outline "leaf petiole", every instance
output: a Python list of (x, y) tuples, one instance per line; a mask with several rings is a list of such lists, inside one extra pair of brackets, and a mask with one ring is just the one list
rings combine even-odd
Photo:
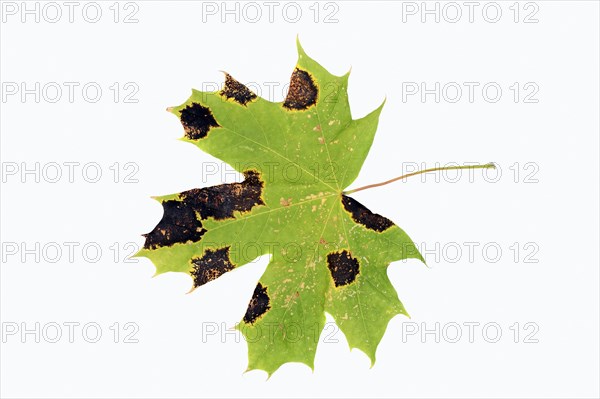
[(351, 190), (345, 191), (341, 194), (347, 195), (360, 191), (368, 189), (385, 185), (402, 179), (421, 174), (440, 171), (449, 170), (476, 169), (495, 169), (496, 167), (494, 163), (491, 162), (486, 164), (480, 165), (451, 166), (447, 167), (441, 167), (426, 169), (419, 171), (403, 175), (383, 182), (368, 185)]

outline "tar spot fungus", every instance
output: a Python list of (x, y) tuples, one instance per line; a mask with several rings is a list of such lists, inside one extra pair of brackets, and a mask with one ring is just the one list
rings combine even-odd
[(229, 255), (230, 246), (214, 250), (207, 249), (203, 256), (198, 258), (194, 258), (191, 260), (193, 267), (191, 274), (194, 280), (194, 288), (198, 287), (221, 276), (225, 273), (234, 269), (235, 267), (230, 260)]
[(164, 212), (163, 217), (157, 226), (149, 233), (143, 235), (147, 238), (143, 248), (154, 249), (165, 246), (170, 246), (176, 243), (198, 242), (206, 231), (200, 221), (212, 217), (217, 220), (233, 218), (235, 211), (248, 212), (255, 206), (264, 204), (262, 197), (263, 183), (258, 172), (253, 170), (244, 171), (245, 180), (240, 183), (232, 183), (190, 190), (180, 193), (177, 200), (169, 200), (162, 202)]
[(367, 228), (378, 232), (382, 232), (395, 224), (392, 221), (378, 214), (374, 214), (367, 208), (352, 198), (346, 196), (342, 196), (342, 202), (345, 209), (351, 214), (354, 221), (363, 225)]
[(188, 139), (197, 140), (206, 137), (210, 129), (214, 127), (220, 127), (211, 112), (209, 108), (203, 106), (197, 103), (193, 103), (180, 111), (181, 117), (180, 116), (181, 122), (184, 128), (185, 135)]
[(217, 220), (229, 218), (234, 218), (234, 211), (244, 212), (248, 212), (255, 206), (260, 205), (264, 205), (261, 195), (264, 184), (258, 172), (250, 170), (244, 172), (245, 180), (240, 183), (223, 184), (199, 189), (194, 189), (180, 193), (179, 196), (183, 201), (189, 204), (198, 212), (202, 219), (212, 217)]
[(244, 85), (236, 80), (230, 75), (226, 73), (226, 78), (224, 88), (220, 91), (220, 95), (225, 97), (228, 99), (232, 99), (240, 104), (245, 106), (249, 102), (258, 97), (252, 92)]
[(359, 263), (357, 259), (351, 256), (349, 252), (345, 250), (341, 252), (334, 252), (327, 255), (327, 263), (336, 287), (347, 285), (355, 281), (356, 277), (359, 273)]
[(260, 317), (267, 312), (270, 308), (270, 299), (267, 293), (267, 287), (263, 287), (263, 285), (259, 282), (256, 287), (254, 291), (253, 295), (250, 301), (246, 312), (243, 318), (243, 321), (248, 324), (252, 324)]
[(300, 69), (296, 68), (292, 74), (290, 82), (289, 90), (283, 105), (286, 109), (303, 110), (315, 104), (317, 100), (318, 90), (310, 74), (307, 72)]
[(197, 219), (194, 209), (184, 202), (173, 200), (169, 200), (162, 203), (163, 209), (163, 217), (156, 227), (149, 233), (142, 235), (146, 238), (144, 248), (149, 249), (155, 249), (159, 247), (172, 245), (176, 243), (184, 243), (188, 241), (196, 242), (200, 240), (202, 236), (206, 231), (202, 226), (201, 221)]

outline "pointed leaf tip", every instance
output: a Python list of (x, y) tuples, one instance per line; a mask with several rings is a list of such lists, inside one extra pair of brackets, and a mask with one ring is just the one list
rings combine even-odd
[(348, 70), (342, 77), (345, 78), (346, 81), (348, 81), (348, 79), (352, 71), (352, 66), (350, 66)]
[(299, 37), (299, 35), (297, 35), (296, 38), (296, 42), (299, 59), (300, 58), (304, 57), (302, 56), (307, 56), (307, 55), (301, 44)]

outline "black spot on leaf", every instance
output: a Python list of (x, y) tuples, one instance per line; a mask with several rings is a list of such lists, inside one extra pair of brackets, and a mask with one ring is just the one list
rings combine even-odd
[(352, 198), (346, 196), (342, 196), (342, 202), (345, 209), (351, 214), (354, 221), (363, 225), (367, 228), (378, 232), (382, 232), (395, 224), (392, 221), (378, 214), (374, 214), (367, 208)]
[(202, 236), (206, 231), (202, 226), (201, 221), (197, 218), (193, 208), (186, 203), (174, 200), (169, 200), (162, 203), (163, 209), (163, 217), (159, 223), (150, 233), (144, 234), (145, 240), (144, 248), (149, 249), (154, 249), (164, 246), (170, 246), (176, 243), (184, 243), (188, 241), (196, 242), (200, 240)]
[(253, 170), (244, 172), (245, 180), (240, 183), (225, 184), (182, 192), (179, 196), (185, 202), (189, 204), (199, 213), (202, 219), (210, 217), (219, 220), (233, 217), (235, 211), (244, 212), (250, 211), (255, 205), (264, 205), (261, 195), (264, 184), (260, 178), (259, 173)]
[(179, 194), (177, 200), (167, 200), (162, 203), (164, 212), (163, 217), (157, 226), (149, 233), (143, 235), (147, 238), (143, 248), (154, 249), (165, 246), (170, 246), (176, 243), (198, 242), (206, 231), (203, 227), (201, 220), (211, 217), (218, 220), (222, 219), (233, 218), (235, 211), (248, 212), (255, 206), (264, 204), (261, 196), (264, 184), (257, 171), (250, 170), (244, 172), (245, 180), (240, 183), (225, 184), (186, 191)]
[(226, 73), (226, 78), (224, 87), (221, 91), (220, 94), (228, 99), (232, 99), (242, 105), (244, 105), (258, 97), (252, 92), (244, 85), (236, 80)]
[(246, 312), (244, 316), (243, 321), (248, 324), (252, 324), (261, 316), (267, 312), (270, 308), (270, 299), (267, 293), (267, 287), (263, 287), (259, 281), (254, 291), (253, 295), (250, 301)]
[(197, 140), (206, 137), (210, 129), (214, 127), (220, 127), (211, 112), (209, 108), (203, 106), (197, 103), (193, 103), (180, 111), (181, 117), (180, 116), (181, 122), (184, 128), (185, 135), (188, 139)]
[(303, 110), (315, 104), (317, 100), (318, 90), (310, 74), (307, 72), (300, 69), (296, 68), (291, 77), (289, 90), (283, 105), (285, 108), (297, 110)]
[(356, 278), (359, 273), (359, 263), (357, 259), (351, 256), (349, 252), (345, 250), (341, 252), (335, 252), (327, 255), (327, 263), (336, 287), (343, 286), (352, 283)]
[(193, 267), (191, 274), (194, 280), (194, 288), (198, 287), (221, 276), (222, 275), (227, 272), (234, 269), (235, 267), (231, 262), (229, 256), (230, 247), (226, 247), (215, 250), (207, 250), (201, 258), (194, 258), (191, 260)]

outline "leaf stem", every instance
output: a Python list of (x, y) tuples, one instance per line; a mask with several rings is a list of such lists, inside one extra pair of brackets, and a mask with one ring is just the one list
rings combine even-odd
[(440, 171), (449, 170), (476, 169), (495, 169), (496, 167), (494, 163), (485, 164), (458, 166), (441, 167), (426, 169), (419, 171), (403, 175), (383, 182), (368, 185), (351, 190), (342, 192), (342, 194), (346, 195), (354, 193), (360, 191), (368, 189), (385, 185), (402, 179), (421, 174)]

